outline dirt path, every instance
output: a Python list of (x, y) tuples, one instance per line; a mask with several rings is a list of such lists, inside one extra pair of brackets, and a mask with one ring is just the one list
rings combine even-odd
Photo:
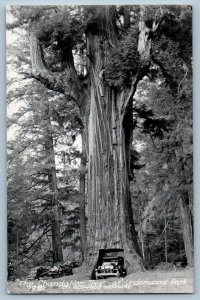
[(75, 275), (53, 279), (47, 279), (30, 281), (24, 280), (12, 282), (8, 282), (8, 293), (15, 294), (22, 294), (20, 293), (29, 294), (53, 294), (94, 293), (102, 294), (100, 293), (136, 293), (194, 293), (193, 273), (193, 269), (183, 269), (176, 271), (149, 271), (131, 274), (123, 278), (118, 278), (120, 279), (113, 278), (97, 280), (89, 280), (89, 276), (85, 275)]

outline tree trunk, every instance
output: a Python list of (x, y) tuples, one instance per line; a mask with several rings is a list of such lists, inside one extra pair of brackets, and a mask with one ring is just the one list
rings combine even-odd
[(143, 233), (142, 227), (142, 223), (140, 223), (140, 233), (141, 247), (142, 255), (144, 261), (145, 259), (145, 245)]
[(51, 224), (52, 234), (52, 240), (53, 258), (53, 264), (63, 262), (62, 244), (61, 240), (60, 231), (60, 219), (58, 209), (55, 205), (52, 208), (53, 215), (52, 226)]
[[(143, 269), (141, 255), (137, 240), (137, 233), (134, 226), (132, 206), (129, 188), (129, 155), (132, 136), (132, 102), (138, 83), (147, 73), (150, 67), (151, 37), (158, 29), (161, 22), (153, 22), (152, 29), (147, 28), (144, 18), (145, 7), (141, 8), (139, 27), (138, 50), (140, 57), (139, 66), (137, 72), (126, 86), (114, 88), (105, 83), (104, 72), (109, 60), (109, 55), (113, 48), (118, 47), (118, 31), (116, 27), (116, 8), (112, 6), (95, 6), (95, 16), (88, 24), (86, 30), (87, 49), (86, 53), (87, 57), (88, 83), (84, 86), (77, 76), (72, 59), (72, 55), (66, 57), (66, 69), (58, 75), (47, 70), (43, 57), (41, 46), (32, 29), (30, 35), (31, 57), (33, 76), (49, 88), (64, 94), (78, 105), (84, 126), (84, 132), (86, 139), (87, 163), (87, 205), (88, 215), (87, 238), (87, 254), (84, 260), (84, 266), (91, 271), (97, 257), (98, 250), (102, 248), (123, 248), (125, 253), (125, 260), (128, 271), (137, 271)], [(129, 27), (130, 20), (127, 7), (124, 11), (124, 27)]]
[[(182, 228), (184, 244), (186, 257), (187, 257), (187, 263), (189, 266), (193, 266), (194, 253), (193, 234), (192, 218), (189, 197), (187, 190), (183, 190), (181, 196), (179, 204)], [(182, 156), (179, 151), (181, 150), (177, 151), (176, 152), (176, 158), (178, 162), (177, 166), (177, 170), (182, 181), (184, 186), (188, 184), (187, 183), (185, 177), (184, 164)]]
[(144, 241), (143, 234), (141, 237), (141, 242), (142, 252), (142, 256), (145, 261), (145, 254)]
[(55, 157), (54, 150), (53, 139), (51, 131), (51, 124), (49, 112), (49, 108), (48, 99), (47, 101), (44, 105), (44, 118), (46, 121), (46, 125), (44, 129), (44, 139), (45, 143), (44, 144), (47, 157), (48, 178), (49, 184), (49, 188), (51, 195), (51, 205), (52, 219), (51, 223), (52, 237), (53, 261), (54, 265), (56, 263), (63, 262), (62, 244), (61, 240), (60, 227), (60, 216), (58, 198), (57, 180), (55, 162)]
[(125, 139), (126, 135), (124, 126), (116, 106), (116, 94), (109, 88), (105, 89), (103, 98), (99, 93), (98, 86), (92, 86), (91, 95), (92, 93), (88, 130), (89, 145), (88, 154), (88, 174), (87, 178), (88, 206), (88, 230), (87, 251), (88, 255), (92, 257), (97, 254), (99, 249), (114, 248), (123, 248), (125, 252), (126, 263), (130, 270), (138, 271), (142, 269), (142, 265), (137, 240), (137, 234), (134, 227), (130, 197), (127, 160)]
[(82, 134), (82, 149), (81, 164), (80, 168), (79, 187), (80, 201), (79, 205), (80, 223), (80, 244), (82, 257), (82, 261), (83, 261), (85, 256), (86, 240), (86, 224), (85, 205), (85, 183), (86, 165), (86, 161), (85, 144), (85, 140), (84, 131)]
[(164, 227), (165, 229), (164, 234), (165, 248), (165, 261), (167, 264), (168, 260), (168, 251), (167, 236), (167, 218), (166, 211), (164, 211)]
[(188, 266), (193, 266), (193, 239), (192, 232), (191, 217), (189, 209), (189, 198), (187, 192), (186, 193), (185, 191), (180, 200), (180, 210), (182, 227), (184, 244), (187, 261)]
[[(88, 225), (87, 232), (87, 255), (86, 260), (87, 268), (91, 270), (94, 265), (99, 249), (120, 248), (124, 249), (125, 257), (125, 265), (129, 272), (134, 271), (143, 270), (142, 261), (137, 239), (137, 234), (134, 227), (133, 216), (129, 187), (129, 155), (130, 140), (132, 135), (132, 109), (126, 110), (124, 105), (127, 101), (128, 94), (126, 90), (117, 90), (107, 85), (100, 76), (107, 61), (110, 45), (114, 43), (115, 29), (112, 23), (112, 16), (108, 7), (103, 7), (101, 13), (101, 22), (97, 23), (95, 32), (88, 29), (87, 39), (89, 60), (90, 78), (91, 83), (89, 115), (87, 126), (87, 133), (88, 147), (87, 151), (88, 157), (87, 192)], [(104, 43), (104, 55), (102, 55), (99, 45)]]
[(18, 220), (17, 220), (16, 235), (16, 274), (18, 278), (20, 274), (19, 273), (19, 231), (18, 224)]

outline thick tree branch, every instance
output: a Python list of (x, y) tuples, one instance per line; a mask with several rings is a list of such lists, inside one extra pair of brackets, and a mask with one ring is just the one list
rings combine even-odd
[(65, 91), (64, 87), (59, 78), (53, 73), (45, 67), (44, 59), (41, 46), (35, 34), (34, 30), (31, 30), (29, 35), (30, 37), (30, 53), (32, 68), (32, 73), (33, 77), (43, 83), (48, 89), (60, 92), (60, 93), (64, 93)]
[(121, 111), (122, 111), (122, 115), (124, 116), (126, 112), (126, 110), (131, 100), (132, 101), (133, 101), (133, 97), (136, 91), (138, 83), (142, 80), (144, 76), (146, 76), (149, 70), (150, 66), (150, 61), (148, 60), (144, 60), (143, 62), (142, 60), (138, 68), (138, 70), (136, 76), (133, 77), (131, 87), (127, 97), (124, 103), (123, 103)]
[(44, 84), (48, 89), (64, 94), (73, 100), (79, 106), (81, 105), (83, 96), (81, 84), (77, 74), (74, 66), (73, 59), (72, 50), (67, 52), (68, 56), (65, 59), (65, 67), (63, 72), (55, 73), (48, 69), (46, 65), (41, 44), (36, 35), (34, 29), (30, 25), (30, 31), (29, 35), (30, 39), (30, 53), (32, 68), (32, 76), (37, 80)]

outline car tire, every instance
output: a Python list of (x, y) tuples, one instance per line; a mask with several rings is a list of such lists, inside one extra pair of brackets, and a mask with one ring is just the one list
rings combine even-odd
[(95, 277), (94, 275), (95, 278), (93, 279), (98, 280), (97, 272), (95, 272)]

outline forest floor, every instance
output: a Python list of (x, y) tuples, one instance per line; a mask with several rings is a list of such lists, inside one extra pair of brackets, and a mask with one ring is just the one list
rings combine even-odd
[(116, 293), (120, 294), (131, 293), (194, 293), (194, 274), (193, 269), (178, 269), (180, 270), (166, 271), (148, 271), (130, 274), (123, 278), (111, 278), (96, 280), (90, 280), (88, 276), (79, 274), (52, 279), (44, 279), (30, 281), (26, 280), (17, 280), (14, 282), (8, 282), (8, 288), (7, 286), (8, 293), (13, 294), (88, 294), (90, 293), (95, 294), (109, 294)]

